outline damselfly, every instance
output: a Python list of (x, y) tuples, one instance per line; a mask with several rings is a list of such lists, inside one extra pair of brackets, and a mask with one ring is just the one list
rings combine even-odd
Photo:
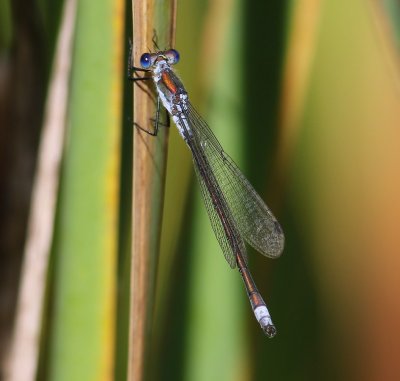
[[(131, 56), (129, 60), (129, 76), (133, 81), (146, 80), (153, 80), (158, 96), (157, 116), (159, 114), (160, 100), (177, 126), (179, 132), (191, 151), (197, 177), (199, 181), (206, 208), (216, 237), (227, 261), (232, 268), (238, 268), (243, 279), (252, 308), (257, 320), (268, 337), (272, 337), (277, 333), (265, 303), (258, 290), (248, 268), (245, 241), (265, 256), (272, 258), (278, 257), (282, 252), (284, 245), (284, 234), (276, 219), (260, 197), (229, 156), (225, 153), (220, 144), (206, 123), (189, 102), (188, 95), (182, 83), (171, 67), (179, 61), (179, 53), (173, 49), (152, 53), (144, 53), (140, 59), (141, 68), (131, 66)], [(157, 135), (159, 124), (157, 117), (153, 131), (145, 131), (153, 135)], [(151, 76), (137, 77), (133, 76), (136, 71), (151, 73)]]

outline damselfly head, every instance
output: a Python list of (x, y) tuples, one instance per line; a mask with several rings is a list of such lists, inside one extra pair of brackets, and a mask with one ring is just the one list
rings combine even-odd
[(178, 51), (174, 49), (168, 49), (170, 50), (153, 53), (145, 53), (141, 55), (140, 61), (141, 67), (145, 69), (149, 69), (151, 66), (155, 65), (155, 63), (161, 60), (164, 60), (168, 62), (168, 64), (173, 65), (179, 62), (179, 60), (180, 56)]

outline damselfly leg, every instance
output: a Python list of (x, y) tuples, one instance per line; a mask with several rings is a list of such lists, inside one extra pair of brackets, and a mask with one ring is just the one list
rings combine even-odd
[[(161, 108), (162, 104), (159, 96), (155, 96), (157, 97), (156, 104), (156, 113), (154, 118), (149, 118), (153, 126), (153, 132), (141, 126), (135, 122), (133, 123), (135, 127), (144, 132), (152, 136), (158, 136), (159, 127), (161, 126), (169, 128), (170, 126), (170, 119), (169, 114), (165, 111), (165, 122), (160, 121), (161, 115), (162, 113)], [(136, 77), (135, 74), (137, 72), (151, 73), (151, 70), (147, 69), (139, 68), (132, 64), (133, 45), (131, 40), (129, 40), (128, 68), (128, 79), (134, 82), (152, 80), (152, 76)], [(158, 47), (157, 42), (157, 36), (154, 30), (154, 32), (152, 41), (155, 46)], [(149, 96), (153, 97), (145, 88), (141, 87), (142, 90)]]

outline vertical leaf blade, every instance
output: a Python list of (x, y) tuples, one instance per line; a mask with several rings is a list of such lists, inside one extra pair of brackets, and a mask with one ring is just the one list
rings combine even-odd
[(122, 74), (123, 21), (124, 1), (117, 0), (97, 3), (79, 2), (76, 38), (71, 85), (71, 98), (69, 114), (70, 127), (65, 155), (55, 247), (54, 316), (50, 357), (50, 379), (55, 380), (105, 380), (111, 378), (113, 370), (116, 256), (117, 251), (119, 162), (119, 135), (121, 114)]

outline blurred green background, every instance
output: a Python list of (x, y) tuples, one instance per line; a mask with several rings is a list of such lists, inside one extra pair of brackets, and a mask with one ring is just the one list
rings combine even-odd
[[(215, 239), (193, 173), (190, 154), (174, 127), (170, 131), (166, 186), (155, 306), (147, 380), (400, 380), (400, 97), (399, 50), (400, 6), (396, 0), (306, 0), (302, 1), (188, 0), (178, 2), (176, 46), (182, 57), (176, 68), (196, 108), (281, 222), (287, 241), (282, 258), (270, 260), (249, 249), (250, 268), (279, 332), (271, 341), (266, 338), (254, 318), (238, 271), (230, 270)], [(79, 2), (72, 61), (67, 140), (64, 155), (52, 253), (38, 379), (126, 379), (130, 247), (132, 162), (131, 85), (125, 78), (126, 47), (131, 31), (131, 5), (109, 0), (105, 2)], [(62, 2), (42, 1), (28, 5), (20, 1), (0, 3), (1, 92), (0, 96), (1, 260), (1, 353), (3, 365), (9, 348), (35, 163)]]

